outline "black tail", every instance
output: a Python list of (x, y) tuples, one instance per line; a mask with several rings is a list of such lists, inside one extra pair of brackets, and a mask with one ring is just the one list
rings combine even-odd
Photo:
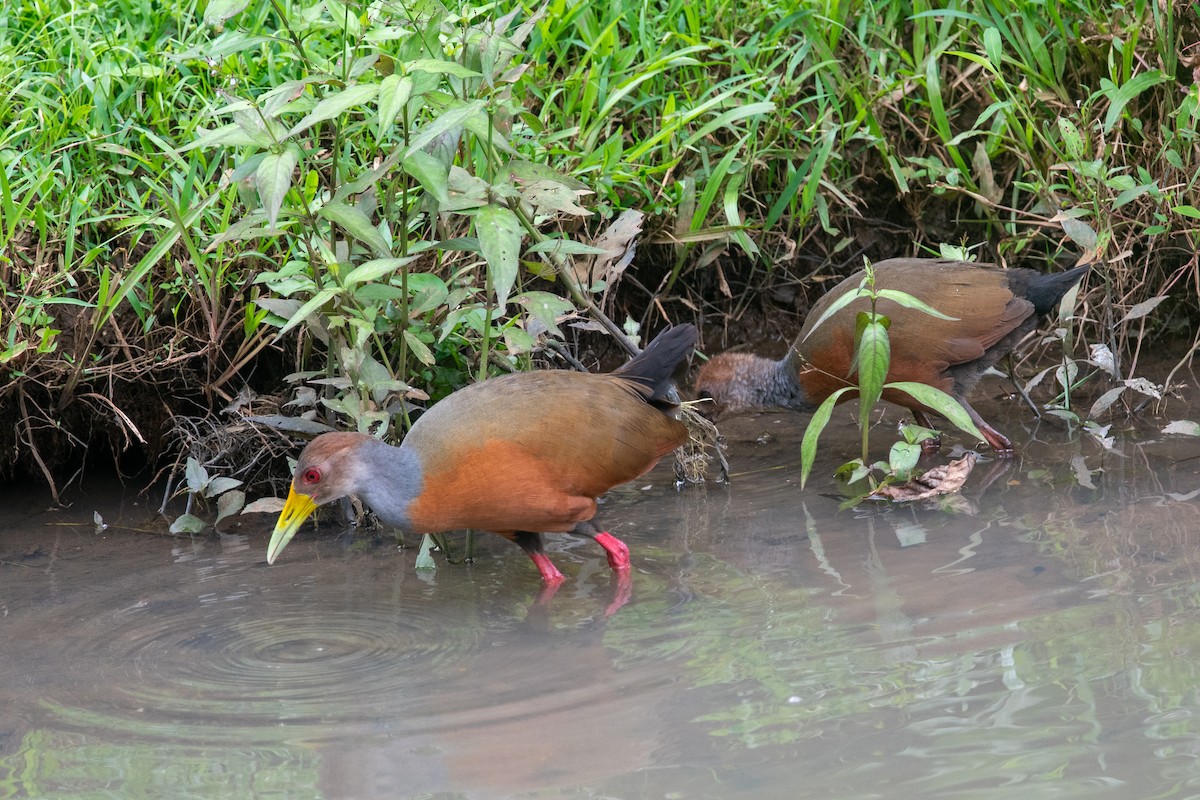
[(1060, 273), (1050, 274), (1035, 273), (1029, 280), (1022, 293), (1033, 304), (1037, 314), (1046, 314), (1053, 310), (1062, 298), (1082, 277), (1092, 267), (1090, 263)]
[(661, 332), (642, 352), (614, 371), (622, 377), (636, 382), (648, 391), (648, 400), (666, 401), (671, 384), (671, 376), (679, 362), (692, 351), (698, 338), (698, 332), (695, 326), (689, 323), (674, 326)]

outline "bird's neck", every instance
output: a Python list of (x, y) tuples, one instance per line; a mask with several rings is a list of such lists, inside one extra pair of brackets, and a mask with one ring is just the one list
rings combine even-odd
[(361, 473), (357, 493), (383, 523), (404, 529), (411, 528), (410, 505), (422, 491), (424, 478), (419, 456), (412, 448), (402, 446), (396, 447), (374, 440), (366, 445), (360, 461)]
[(793, 344), (786, 356), (777, 361), (770, 361), (769, 379), (764, 385), (764, 392), (769, 394), (770, 405), (801, 411), (810, 411), (815, 408), (804, 389), (799, 379), (800, 371), (805, 368)]
[(753, 408), (785, 408), (802, 411), (812, 410), (813, 406), (798, 379), (798, 374), (802, 364), (792, 351), (780, 361), (748, 354), (738, 357), (737, 368), (731, 383), (730, 412)]

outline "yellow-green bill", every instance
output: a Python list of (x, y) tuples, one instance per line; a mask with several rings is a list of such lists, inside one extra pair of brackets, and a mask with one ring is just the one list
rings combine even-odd
[(311, 516), (318, 506), (310, 496), (298, 492), (292, 487), (279, 518), (268, 546), (267, 557), (268, 564), (272, 564), (306, 519)]

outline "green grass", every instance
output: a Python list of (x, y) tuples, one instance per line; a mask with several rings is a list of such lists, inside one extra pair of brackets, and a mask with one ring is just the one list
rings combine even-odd
[[(143, 395), (163, 395), (171, 411), (204, 412), (228, 403), (246, 381), (276, 391), (286, 371), (314, 380), (323, 412), (365, 428), (492, 371), (526, 367), (560, 331), (565, 313), (613, 303), (607, 285), (576, 281), (592, 243), (624, 208), (646, 213), (642, 238), (669, 257), (638, 272), (646, 291), (629, 295), (643, 319), (746, 304), (745, 287), (769, 284), (771, 272), (800, 275), (954, 241), (979, 245), (985, 258), (1036, 265), (1090, 251), (1109, 261), (1089, 308), (1092, 335), (1109, 343), (1131, 375), (1142, 336), (1194, 335), (1196, 316), (1200, 96), (1185, 49), (1200, 33), (1195, 4), (962, 0), (947, 7), (920, 2), (553, 1), (442, 7), (433, 1), (372, 6), (275, 2), (238, 5), (220, 0), (167, 9), (139, 0), (103, 0), (87, 7), (60, 2), (8, 3), (0, 15), (0, 401), (7, 413), (0, 438), (6, 468), (40, 469), (48, 478), (99, 432), (114, 450), (157, 438), (168, 417)], [(760, 279), (734, 281), (732, 298), (711, 291), (721, 265), (760, 268)], [(1137, 303), (1170, 293), (1151, 318), (1125, 316)], [(893, 233), (873, 236), (881, 216)]]

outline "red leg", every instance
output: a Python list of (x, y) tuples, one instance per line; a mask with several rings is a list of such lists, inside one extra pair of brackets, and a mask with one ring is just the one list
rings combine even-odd
[(630, 553), (628, 546), (622, 541), (607, 532), (600, 532), (592, 538), (607, 552), (607, 559), (611, 569), (615, 571), (627, 571), (631, 568)]
[(530, 556), (540, 573), (543, 580), (546, 584), (556, 586), (565, 580), (564, 577), (551, 561), (545, 553), (530, 554)]
[(616, 571), (630, 570), (631, 566), (629, 548), (624, 542), (607, 532), (598, 530), (592, 522), (581, 522), (576, 525), (572, 532), (591, 538), (605, 550), (610, 568)]
[(543, 580), (547, 585), (556, 586), (565, 579), (561, 573), (550, 560), (545, 552), (541, 534), (524, 531), (516, 531), (509, 537), (527, 553), (539, 571)]

